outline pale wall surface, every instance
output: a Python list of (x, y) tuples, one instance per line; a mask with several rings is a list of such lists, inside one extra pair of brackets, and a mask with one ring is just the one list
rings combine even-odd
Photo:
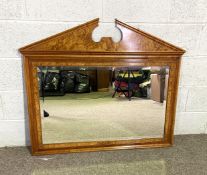
[(114, 17), (133, 26), (139, 28), (187, 50), (187, 52), (184, 56), (182, 62), (178, 104), (175, 133), (178, 134), (192, 134), (207, 133), (207, 35), (207, 0), (160, 0), (158, 1), (152, 0), (60, 0), (1, 0), (0, 3), (0, 146), (24, 145), (29, 143), (27, 126), (27, 110), (25, 102), (21, 57), (17, 50), (19, 48), (30, 43), (85, 22), (100, 16), (102, 30), (105, 34), (117, 35), (113, 27)]

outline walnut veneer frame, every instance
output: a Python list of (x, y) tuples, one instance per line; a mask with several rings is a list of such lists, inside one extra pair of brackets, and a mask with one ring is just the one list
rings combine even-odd
[[(24, 67), (27, 96), (29, 116), (30, 131), (30, 135), (33, 155), (39, 155), (61, 153), (105, 150), (128, 149), (136, 148), (165, 147), (172, 145), (176, 106), (177, 91), (180, 65), (180, 58), (185, 51), (184, 50), (140, 30), (132, 27), (122, 22), (115, 20), (116, 27), (121, 31), (122, 37), (120, 41), (115, 44), (110, 37), (103, 37), (100, 42), (94, 42), (92, 39), (92, 32), (98, 25), (99, 19), (95, 19), (86, 23), (45, 39), (34, 43), (20, 49), (20, 51), (23, 55), (24, 59)], [(170, 76), (169, 76), (165, 122), (163, 138), (134, 139), (124, 140), (102, 141), (81, 142), (52, 144), (43, 144), (40, 111), (39, 97), (37, 77), (37, 66), (169, 66), (170, 70)]]

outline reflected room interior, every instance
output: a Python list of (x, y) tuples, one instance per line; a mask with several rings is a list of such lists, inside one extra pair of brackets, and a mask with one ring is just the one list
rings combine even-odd
[(97, 141), (123, 140), (149, 138), (162, 138), (164, 133), (165, 116), (168, 80), (169, 76), (169, 68), (165, 66), (157, 67), (138, 67), (134, 66), (130, 67), (75, 67), (61, 66), (57, 67), (47, 66), (39, 66), (37, 69), (38, 74), (39, 94), (41, 117), (43, 144), (55, 143)]

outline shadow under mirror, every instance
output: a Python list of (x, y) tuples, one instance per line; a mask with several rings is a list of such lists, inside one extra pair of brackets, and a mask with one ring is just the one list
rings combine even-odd
[(97, 141), (124, 140), (132, 139), (153, 138), (162, 138), (164, 133), (166, 101), (169, 72), (169, 67), (70, 67), (66, 66), (54, 67), (39, 66), (37, 72), (38, 72), (39, 94), (41, 116), (43, 144), (54, 143)]

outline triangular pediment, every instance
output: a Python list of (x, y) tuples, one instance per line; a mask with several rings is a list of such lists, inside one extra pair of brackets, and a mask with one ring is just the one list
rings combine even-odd
[(135, 28), (128, 25), (118, 20), (115, 20), (115, 24), (120, 30), (122, 34), (122, 37), (120, 41), (116, 43), (109, 37), (103, 37), (100, 42), (94, 42), (92, 39), (92, 33), (94, 29), (98, 26), (99, 19), (94, 19), (94, 20), (57, 34), (45, 39), (39, 41), (24, 47), (20, 49), (20, 53), (37, 52), (96, 52), (115, 52), (144, 53), (148, 54), (153, 53), (182, 54), (186, 51), (178, 47), (164, 41), (147, 33)]

